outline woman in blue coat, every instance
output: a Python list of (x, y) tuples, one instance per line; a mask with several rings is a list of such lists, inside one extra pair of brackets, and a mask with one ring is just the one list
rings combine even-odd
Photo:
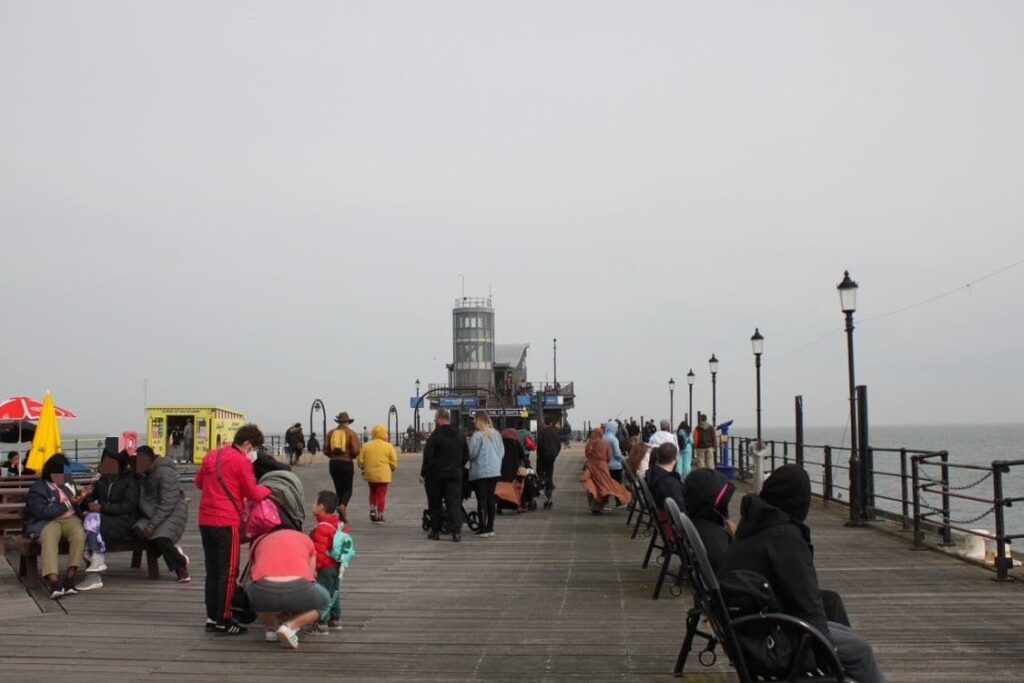
[(469, 480), (476, 496), (480, 526), (475, 535), (481, 537), (495, 536), (494, 521), (496, 514), (496, 504), (495, 489), (501, 473), (501, 465), (504, 454), (504, 447), (501, 436), (494, 428), (486, 411), (477, 411), (474, 417), (476, 431), (470, 439), (469, 448)]

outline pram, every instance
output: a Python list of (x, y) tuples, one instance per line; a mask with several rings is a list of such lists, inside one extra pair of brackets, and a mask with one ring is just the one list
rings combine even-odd
[[(479, 517), (476, 511), (467, 511), (463, 502), (468, 499), (472, 492), (468, 479), (468, 470), (463, 470), (462, 499), (462, 517), (466, 525), (472, 531), (477, 531), (479, 528)], [(444, 498), (441, 499), (441, 522), (440, 533), (447, 534), (452, 533), (448, 515), (447, 504)], [(422, 518), (422, 530), (429, 531), (433, 525), (429, 509), (423, 509)]]
[(539, 478), (534, 470), (520, 467), (512, 481), (501, 481), (497, 484), (495, 492), (498, 505), (498, 511), (500, 515), (503, 509), (513, 509), (517, 512), (537, 509), (537, 498), (541, 490)]

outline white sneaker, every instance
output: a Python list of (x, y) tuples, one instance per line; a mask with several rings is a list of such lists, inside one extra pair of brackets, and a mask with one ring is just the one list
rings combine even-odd
[(295, 631), (286, 624), (282, 624), (276, 631), (277, 640), (282, 643), (285, 647), (292, 649), (298, 649), (298, 637)]
[(186, 573), (189, 570), (190, 560), (188, 556), (184, 551), (180, 545), (176, 545), (175, 547), (184, 560)]
[(273, 630), (265, 630), (265, 642), (276, 642), (278, 639), (277, 631)]
[(75, 586), (75, 590), (81, 592), (101, 588), (103, 587), (103, 583), (101, 577), (97, 575), (88, 576), (77, 584)]
[(89, 561), (89, 565), (86, 570), (86, 573), (98, 573), (107, 570), (107, 566), (105, 563), (105, 557), (104, 553), (97, 553), (92, 554)]

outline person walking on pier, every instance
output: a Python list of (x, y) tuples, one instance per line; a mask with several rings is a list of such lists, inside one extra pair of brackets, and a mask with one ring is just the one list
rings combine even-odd
[(679, 458), (677, 462), (677, 472), (684, 481), (687, 477), (692, 469), (693, 450), (693, 441), (691, 435), (691, 430), (689, 425), (685, 419), (680, 423), (676, 433), (677, 437), (677, 442), (680, 448)]
[(361, 450), (361, 444), (359, 438), (350, 426), (354, 421), (347, 412), (341, 412), (336, 416), (335, 421), (338, 426), (330, 431), (325, 439), (324, 450), (329, 459), (329, 472), (334, 484), (340, 507), (347, 519), (347, 506), (351, 499), (353, 487), (354, 463)]
[[(616, 440), (609, 441), (599, 428), (594, 428), (585, 447), (585, 461), (584, 472), (580, 482), (587, 494), (592, 514), (601, 514), (610, 498), (614, 496), (621, 505), (628, 505), (631, 499), (631, 493), (615, 480), (610, 471), (610, 464), (613, 459), (613, 444), (618, 445)], [(618, 471), (621, 477), (621, 467)]]
[(620, 447), (618, 436), (618, 423), (614, 420), (609, 420), (606, 424), (603, 439), (609, 446), (611, 453), (611, 458), (607, 465), (611, 478), (621, 485), (623, 473), (623, 468), (626, 464), (626, 460)]
[(538, 432), (537, 455), (537, 472), (541, 480), (546, 500), (543, 508), (548, 509), (552, 507), (552, 498), (555, 487), (553, 481), (555, 460), (561, 452), (562, 444), (556, 422), (552, 422), (542, 427)]
[(694, 432), (694, 446), (696, 458), (694, 465), (695, 468), (708, 468), (713, 469), (715, 466), (715, 456), (716, 438), (714, 426), (709, 423), (705, 414), (699, 412), (698, 417), (698, 423)]
[(436, 427), (426, 442), (421, 465), (420, 480), (425, 486), (431, 523), (431, 528), (427, 538), (438, 540), (440, 536), (442, 499), (446, 508), (454, 542), (461, 541), (462, 513), (462, 486), (463, 470), (469, 459), (468, 442), (462, 433), (450, 423), (450, 413), (443, 408), (435, 413)]
[(828, 619), (814, 566), (810, 530), (805, 521), (810, 509), (811, 489), (809, 476), (803, 468), (795, 464), (789, 464), (776, 469), (765, 482), (759, 494), (748, 494), (741, 502), (741, 517), (734, 540), (722, 560), (722, 573), (738, 570), (754, 571), (768, 581), (784, 612), (812, 624), (833, 644), (847, 675), (860, 683), (885, 683), (886, 678), (878, 668), (871, 645), (847, 626)]
[(305, 441), (301, 424), (297, 422), (292, 425), (285, 433), (285, 442), (291, 465), (294, 466), (298, 465), (302, 454), (305, 449)]
[(473, 486), (477, 502), (480, 527), (475, 534), (480, 537), (495, 536), (494, 523), (496, 513), (496, 500), (495, 491), (500, 475), (504, 449), (501, 435), (494, 429), (489, 416), (485, 411), (476, 411), (474, 418), (476, 430), (469, 442), (469, 479)]
[(375, 424), (372, 430), (372, 440), (363, 445), (357, 459), (357, 464), (363, 472), (363, 476), (369, 486), (370, 520), (376, 523), (383, 523), (388, 487), (392, 480), (392, 473), (398, 466), (397, 455), (393, 446), (388, 440), (388, 430), (384, 424)]

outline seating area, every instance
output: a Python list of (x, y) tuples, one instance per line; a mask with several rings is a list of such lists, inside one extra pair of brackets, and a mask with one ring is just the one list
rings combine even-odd
[[(34, 588), (40, 586), (39, 561), (42, 546), (36, 541), (22, 536), (25, 507), (25, 500), (34, 477), (13, 477), (0, 480), (0, 556), (10, 549), (18, 555), (18, 575), (27, 587)], [(107, 554), (117, 552), (132, 552), (132, 568), (141, 568), (142, 556), (146, 555), (148, 579), (158, 580), (160, 576), (159, 556), (148, 544), (137, 540), (128, 539), (107, 545)], [(68, 544), (62, 542), (58, 551), (63, 555), (68, 553)], [(74, 482), (80, 486), (91, 483), (91, 479), (84, 480)]]

